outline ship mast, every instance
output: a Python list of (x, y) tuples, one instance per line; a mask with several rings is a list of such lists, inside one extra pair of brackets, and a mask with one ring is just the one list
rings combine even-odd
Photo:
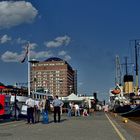
[(138, 88), (139, 83), (138, 74), (138, 58), (137, 45), (137, 40), (135, 40), (135, 58), (136, 72), (136, 95), (138, 91), (138, 90), (139, 86)]
[(120, 56), (116, 55), (116, 71), (115, 84), (118, 85), (116, 84), (122, 85), (122, 77), (121, 66), (120, 62), (119, 57)]
[(128, 60), (126, 56), (125, 58), (125, 69), (126, 75), (128, 75), (128, 71), (127, 67), (128, 65), (127, 60)]

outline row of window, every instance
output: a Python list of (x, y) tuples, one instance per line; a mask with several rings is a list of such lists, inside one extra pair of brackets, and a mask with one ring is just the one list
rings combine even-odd
[[(54, 93), (54, 91), (57, 95), (57, 93), (61, 94), (65, 91), (61, 88), (54, 88), (53, 86), (51, 87), (50, 85), (49, 89), (51, 93)], [(44, 86), (40, 84), (38, 84), (34, 86), (36, 87), (35, 88)]]
[(56, 78), (61, 77), (65, 77), (65, 75), (61, 75), (57, 74), (55, 75), (32, 75), (35, 77), (48, 77), (49, 79), (49, 77), (53, 78), (58, 77)]
[(31, 81), (38, 83), (42, 83), (40, 82), (44, 83), (48, 82), (48, 81), (52, 83), (62, 84), (61, 83), (65, 80), (64, 76), (63, 78), (58, 77), (54, 78), (56, 77), (46, 78), (39, 77), (41, 78), (33, 77), (32, 76)]
[(40, 74), (57, 74), (65, 72), (66, 71), (53, 71), (55, 70), (51, 71), (50, 70), (48, 71), (33, 71), (33, 73)]
[(56, 66), (63, 65), (65, 64), (63, 63), (39, 63), (41, 64), (36, 64), (36, 66), (53, 66), (58, 65)]

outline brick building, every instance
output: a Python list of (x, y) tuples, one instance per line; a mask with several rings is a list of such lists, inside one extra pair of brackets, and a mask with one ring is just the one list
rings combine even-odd
[(72, 69), (72, 67), (65, 61), (59, 58), (53, 57), (43, 61), (38, 62), (36, 61), (32, 61), (31, 66), (31, 71), (30, 75), (31, 81), (31, 90), (34, 91), (40, 88), (47, 90), (54, 95), (63, 96), (67, 96), (71, 93), (73, 92), (73, 93), (77, 94), (77, 71)]

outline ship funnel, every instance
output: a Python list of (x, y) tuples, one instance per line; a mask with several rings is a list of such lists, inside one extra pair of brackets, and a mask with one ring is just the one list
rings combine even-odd
[(124, 80), (123, 78), (124, 84), (124, 92), (125, 94), (129, 94), (134, 92), (133, 81), (133, 76), (131, 75), (124, 75)]

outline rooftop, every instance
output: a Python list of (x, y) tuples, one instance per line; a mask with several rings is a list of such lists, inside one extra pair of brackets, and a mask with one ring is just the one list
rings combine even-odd
[(54, 57), (52, 57), (47, 59), (46, 58), (45, 62), (52, 61), (65, 61), (61, 59), (62, 58)]

